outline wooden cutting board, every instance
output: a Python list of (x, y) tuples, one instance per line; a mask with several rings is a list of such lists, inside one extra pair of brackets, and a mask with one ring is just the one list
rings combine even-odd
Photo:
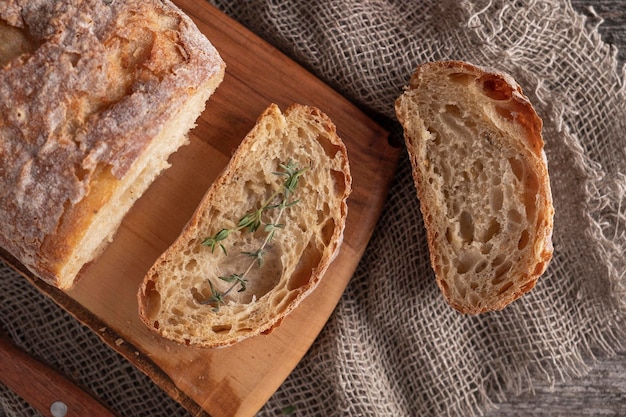
[[(387, 133), (347, 100), (268, 44), (205, 2), (193, 0), (174, 0), (178, 5), (190, 15), (219, 51), (227, 65), (225, 80), (211, 98), (191, 137), (191, 142), (171, 157), (172, 167), (154, 183), (128, 214), (114, 240), (73, 289), (63, 293), (30, 276), (37, 287), (98, 334), (103, 340), (137, 366), (194, 415), (208, 414), (217, 417), (254, 415), (276, 390), (304, 355), (328, 319), (352, 275), (367, 244), (381, 211), (400, 152), (387, 142)], [(138, 318), (136, 295), (139, 283), (153, 262), (177, 236), (207, 189), (229, 160), (231, 153), (254, 124), (255, 120), (272, 101), (284, 109), (293, 102), (317, 106), (333, 120), (348, 149), (353, 177), (353, 192), (348, 202), (349, 214), (341, 251), (316, 290), (271, 334), (250, 339), (228, 348), (209, 350), (180, 346), (162, 339), (145, 328)], [(24, 268), (14, 263), (17, 269), (29, 276)]]

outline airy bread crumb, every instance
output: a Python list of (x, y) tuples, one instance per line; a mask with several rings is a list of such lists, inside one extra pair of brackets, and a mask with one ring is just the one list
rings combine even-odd
[(396, 101), (396, 113), (404, 128), (405, 139), (413, 169), (413, 175), (427, 232), (431, 262), (440, 288), (448, 303), (460, 312), (474, 314), (501, 309), (533, 288), (538, 278), (546, 269), (553, 250), (551, 241), (554, 213), (545, 153), (541, 134), (542, 122), (516, 82), (508, 75), (461, 62), (450, 61), (422, 64), (414, 73), (406, 90)]

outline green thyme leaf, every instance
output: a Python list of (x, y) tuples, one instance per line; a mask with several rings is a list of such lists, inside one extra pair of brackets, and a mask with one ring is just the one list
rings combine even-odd
[(286, 226), (283, 224), (279, 224), (269, 223), (265, 225), (264, 230), (264, 231), (269, 232), (270, 232), (276, 229), (282, 229)]
[(265, 253), (265, 251), (261, 249), (257, 249), (259, 250), (248, 252), (241, 252), (255, 259), (258, 263), (259, 267), (262, 267), (264, 258), (263, 257)]
[[(259, 267), (263, 266), (266, 245), (273, 239), (277, 230), (285, 228), (284, 224), (278, 222), (286, 209), (300, 202), (299, 198), (290, 202), (290, 196), (297, 188), (299, 180), (307, 170), (307, 168), (299, 169), (297, 165), (293, 160), (289, 159), (286, 163), (280, 163), (279, 166), (282, 171), (272, 173), (282, 177), (286, 177), (281, 190), (275, 191), (258, 209), (250, 211), (240, 218), (236, 228), (230, 229), (222, 229), (213, 236), (202, 240), (202, 245), (210, 247), (213, 254), (216, 246), (220, 247), (226, 256), (228, 255), (225, 247), (222, 242), (229, 237), (230, 232), (245, 229), (252, 233), (256, 232), (262, 226), (264, 213), (270, 210), (278, 209), (278, 213), (273, 218), (272, 222), (265, 223), (264, 230), (267, 235), (258, 250), (242, 253), (254, 258), (244, 273), (234, 274), (218, 277), (219, 279), (232, 284), (223, 294), (215, 289), (211, 280), (209, 280), (212, 295), (201, 304), (214, 304), (214, 311), (219, 311), (220, 306), (225, 304), (224, 298), (239, 285), (239, 292), (245, 291), (247, 287), (247, 282), (245, 278), (256, 262)], [(295, 407), (288, 413), (290, 414), (294, 411)], [(278, 199), (278, 203), (274, 202)]]
[(220, 279), (226, 282), (231, 283), (235, 283), (240, 285), (240, 289), (237, 291), (242, 292), (246, 290), (246, 288), (247, 280), (240, 274), (232, 274), (230, 275), (217, 277)]
[(261, 219), (263, 211), (263, 207), (261, 209), (254, 211), (248, 213), (239, 220), (238, 227), (240, 229), (247, 228), (251, 232), (255, 232), (260, 227), (261, 223)]
[(280, 207), (284, 209), (285, 209), (297, 204), (297, 203), (301, 201), (302, 200), (298, 199), (290, 202), (288, 202), (285, 200), (281, 203)]
[(201, 244), (210, 247), (212, 253), (214, 252), (216, 245), (219, 245), (223, 251), (226, 256), (227, 254), (226, 247), (220, 242), (226, 239), (229, 235), (230, 231), (229, 229), (222, 229), (215, 235), (211, 237), (204, 239)]
[(201, 304), (206, 305), (214, 305), (213, 311), (218, 312), (221, 305), (225, 304), (223, 298), (223, 294), (216, 290), (211, 280), (208, 280), (210, 288), (212, 295), (208, 299), (201, 302)]

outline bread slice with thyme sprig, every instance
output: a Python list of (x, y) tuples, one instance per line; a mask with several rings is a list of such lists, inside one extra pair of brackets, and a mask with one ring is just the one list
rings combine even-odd
[(338, 251), (342, 241), (347, 213), (347, 200), (351, 190), (351, 179), (347, 151), (331, 120), (317, 108), (294, 104), (283, 113), (273, 103), (259, 118), (256, 124), (237, 149), (224, 171), (207, 192), (188, 224), (177, 239), (159, 258), (145, 276), (138, 294), (140, 317), (148, 327), (164, 337), (183, 344), (205, 347), (221, 347), (231, 345), (247, 338), (272, 331), (315, 288)]
[[(265, 249), (278, 229), (284, 228), (284, 224), (279, 223), (285, 210), (299, 202), (299, 200), (290, 200), (290, 196), (295, 192), (299, 179), (308, 168), (299, 169), (290, 159), (286, 164), (280, 163), (279, 165), (282, 170), (273, 174), (286, 177), (282, 188), (274, 192), (259, 208), (248, 212), (239, 221), (235, 229), (221, 229), (218, 233), (203, 240), (202, 245), (209, 246), (213, 252), (218, 244), (226, 256), (228, 254), (223, 242), (232, 232), (246, 229), (253, 234), (264, 223), (264, 230), (267, 234), (259, 248), (253, 251), (241, 251), (252, 259), (242, 273), (232, 273), (217, 278), (232, 285), (223, 293), (217, 290), (209, 277), (209, 284), (211, 292), (211, 296), (200, 303), (213, 305), (216, 313), (227, 297), (236, 287), (239, 287), (238, 293), (246, 291), (247, 277), (256, 263), (260, 269), (263, 265)], [(263, 223), (265, 212), (276, 209), (277, 213), (269, 222)]]

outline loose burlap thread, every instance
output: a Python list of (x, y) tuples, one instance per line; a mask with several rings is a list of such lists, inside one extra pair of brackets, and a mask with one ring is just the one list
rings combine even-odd
[[(455, 58), (507, 71), (517, 78), (544, 121), (544, 137), (555, 207), (554, 259), (534, 290), (502, 311), (476, 316), (462, 316), (450, 308), (441, 297), (430, 268), (426, 238), (407, 156), (402, 157), (383, 212), (362, 261), (326, 327), (297, 368), (265, 406), (259, 415), (278, 415), (286, 406), (294, 406), (298, 416), (477, 416), (514, 394), (531, 391), (536, 384), (555, 384), (564, 379), (584, 376), (595, 359), (625, 348), (626, 281), (626, 80), (612, 49), (602, 42), (594, 25), (574, 11), (568, 1), (426, 1), (419, 2), (347, 1), (233, 2), (217, 0), (213, 3), (298, 61), (373, 116), (390, 130), (393, 140), (403, 139), (392, 106), (418, 62)], [(13, 337), (32, 351), (45, 353), (51, 362), (88, 384), (123, 415), (185, 415), (181, 410), (96, 338), (8, 270), (2, 269), (0, 312)], [(5, 390), (0, 396), (5, 412), (12, 416), (35, 415)]]

